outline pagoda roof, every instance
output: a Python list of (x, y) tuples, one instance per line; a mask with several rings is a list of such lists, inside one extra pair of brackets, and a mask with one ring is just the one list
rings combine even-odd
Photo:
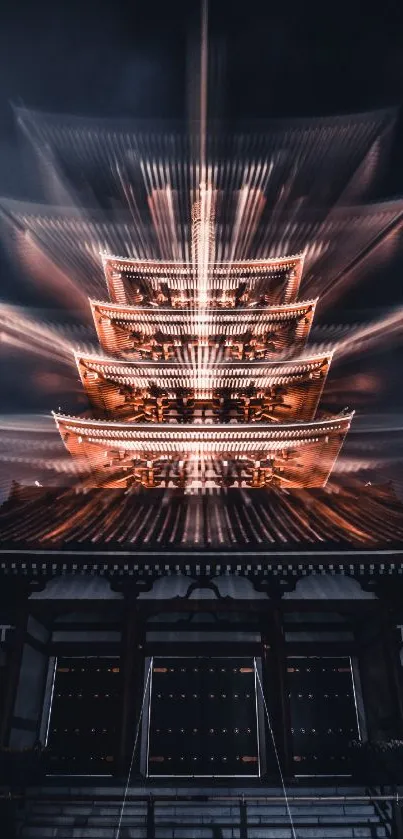
[[(174, 274), (183, 275), (196, 272), (193, 262), (183, 262), (171, 260), (129, 258), (111, 255), (104, 253), (102, 256), (105, 269), (109, 270), (126, 271), (132, 273), (166, 274), (170, 272)], [(226, 261), (212, 261), (209, 266), (212, 272), (216, 270), (218, 274), (232, 272), (236, 273), (251, 272), (262, 273), (283, 271), (295, 268), (304, 261), (304, 253), (292, 255), (286, 255), (278, 257), (268, 257), (264, 259), (249, 259)]]
[[(131, 491), (98, 489), (81, 492), (71, 489), (48, 489), (15, 485), (8, 500), (0, 507), (0, 568), (26, 574), (28, 555), (19, 559), (18, 550), (32, 551), (37, 574), (58, 569), (56, 550), (72, 554), (64, 571), (74, 573), (87, 572), (95, 562), (98, 570), (132, 568), (134, 561), (140, 569), (151, 568), (149, 562), (161, 551), (161, 571), (173, 565), (178, 571), (181, 553), (197, 552), (197, 561), (203, 568), (213, 559), (213, 570), (219, 562), (208, 551), (231, 551), (221, 559), (236, 565), (242, 561), (242, 551), (250, 553), (248, 563), (260, 563), (263, 569), (286, 569), (307, 550), (311, 564), (313, 552), (324, 555), (331, 547), (340, 549), (327, 559), (336, 569), (338, 562), (346, 563), (347, 574), (355, 559), (342, 556), (348, 547), (358, 552), (356, 562), (376, 562), (386, 574), (399, 557), (393, 556), (366, 559), (361, 549), (382, 549), (403, 544), (403, 507), (389, 486), (364, 487), (359, 481), (350, 480), (343, 483), (334, 483), (325, 490), (238, 490), (190, 495), (178, 490)], [(365, 573), (373, 573), (373, 565), (366, 567)]]
[(121, 353), (128, 357), (138, 354), (139, 347), (133, 345), (133, 336), (139, 333), (143, 340), (154, 339), (159, 336), (158, 340), (179, 340), (185, 336), (198, 336), (201, 331), (209, 337), (209, 343), (213, 343), (218, 336), (235, 341), (246, 335), (262, 339), (266, 338), (268, 334), (275, 337), (275, 349), (266, 349), (266, 358), (276, 358), (279, 354), (290, 350), (287, 327), (293, 328), (292, 343), (293, 352), (298, 352), (303, 348), (309, 336), (317, 300), (261, 308), (257, 307), (245, 307), (209, 309), (203, 310), (202, 329), (194, 323), (190, 309), (131, 306), (90, 300), (91, 309), (98, 337), (103, 350), (107, 353)]
[(95, 481), (104, 485), (116, 481), (121, 483), (130, 479), (134, 461), (190, 461), (197, 454), (197, 460), (241, 461), (272, 461), (276, 470), (276, 479), (285, 486), (308, 487), (322, 486), (326, 483), (350, 426), (353, 414), (309, 422), (296, 422), (272, 425), (264, 423), (246, 424), (207, 424), (131, 423), (80, 418), (54, 413), (56, 423), (66, 447), (73, 456), (86, 464)]
[[(212, 396), (214, 392), (227, 389), (235, 396), (251, 387), (259, 391), (267, 391), (271, 388), (283, 388), (286, 392), (286, 398), (280, 400), (277, 406), (273, 404), (273, 420), (282, 419), (310, 420), (314, 417), (325, 383), (332, 357), (330, 353), (304, 358), (277, 362), (217, 361), (211, 356), (207, 347), (205, 352), (199, 352), (193, 361), (131, 361), (107, 358), (76, 352), (75, 357), (80, 377), (93, 406), (112, 412), (119, 408), (119, 393), (122, 386), (128, 387), (133, 393), (142, 389), (149, 391), (154, 386), (173, 396), (179, 389), (191, 391), (197, 396)], [(122, 394), (120, 401), (123, 405), (126, 397)]]
[[(127, 285), (127, 279), (133, 280), (145, 290), (149, 288), (154, 292), (161, 292), (161, 284), (166, 284), (171, 291), (186, 293), (190, 291), (197, 292), (199, 281), (197, 271), (192, 262), (166, 261), (151, 259), (123, 258), (102, 253), (102, 258), (109, 295), (113, 301), (121, 304), (135, 302), (131, 297), (133, 293)], [(303, 271), (304, 254), (300, 253), (295, 255), (260, 259), (238, 260), (224, 262), (214, 261), (207, 266), (209, 292), (223, 292), (236, 291), (242, 282), (247, 282), (249, 290), (263, 294), (269, 280), (284, 275), (284, 287), (281, 293), (284, 302), (293, 302), (297, 297)]]
[[(244, 329), (259, 331), (265, 330), (269, 324), (283, 323), (313, 316), (318, 297), (311, 300), (289, 303), (277, 306), (257, 307), (239, 307), (235, 309), (221, 308), (214, 309), (210, 308), (203, 312), (203, 317), (208, 325), (221, 327), (228, 322), (237, 334)], [(147, 334), (153, 334), (156, 328), (163, 329), (173, 325), (172, 332), (179, 335), (183, 332), (177, 326), (179, 322), (189, 317), (189, 310), (180, 308), (147, 306), (136, 306), (89, 299), (94, 318), (97, 316), (110, 319), (111, 321), (133, 323)]]

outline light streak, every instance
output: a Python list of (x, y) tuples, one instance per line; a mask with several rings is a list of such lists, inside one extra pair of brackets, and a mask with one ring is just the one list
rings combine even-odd
[(354, 330), (349, 333), (349, 335), (337, 342), (334, 346), (335, 357), (341, 359), (359, 352), (363, 352), (374, 346), (378, 346), (384, 344), (390, 345), (402, 341), (403, 337), (403, 307), (398, 307), (391, 312), (364, 326), (359, 326)]
[(5, 303), (0, 303), (0, 355), (2, 348), (12, 348), (22, 350), (30, 354), (38, 355), (53, 361), (56, 360), (70, 366), (72, 362), (72, 353), (75, 346), (60, 334), (56, 328), (40, 322), (23, 310)]
[[(49, 190), (71, 202), (66, 209), (2, 201), (6, 226), (13, 230), (17, 255), (45, 289), (79, 310), (83, 320), (88, 317), (87, 295), (102, 299), (106, 293), (101, 261), (114, 307), (131, 309), (130, 332), (113, 316), (99, 315), (116, 351), (136, 332), (135, 310), (152, 332), (132, 340), (134, 353), (149, 353), (155, 373), (154, 391), (166, 387), (193, 390), (185, 399), (212, 400), (222, 388), (217, 376), (225, 362), (238, 372), (236, 352), (250, 365), (280, 360), (285, 351), (303, 361), (313, 354), (288, 334), (278, 344), (267, 326), (269, 308), (296, 304), (304, 264), (303, 292), (318, 298), (321, 309), (359, 277), (362, 270), (395, 251), (403, 213), (402, 201), (390, 202), (367, 209), (346, 206), (349, 201), (358, 201), (372, 182), (391, 116), (349, 120), (347, 128), (338, 121), (273, 129), (273, 139), (252, 132), (216, 139), (208, 124), (208, 81), (207, 0), (202, 0), (199, 144), (175, 131), (166, 134), (77, 123), (71, 128), (25, 112), (21, 118), (44, 158), (49, 143)], [(20, 350), (70, 365), (78, 344), (60, 331), (18, 310), (0, 306), (0, 329), (4, 348)], [(192, 408), (197, 434), (187, 442), (176, 480), (180, 486), (184, 472), (193, 472), (194, 485), (214, 486), (214, 469), (230, 479), (236, 460), (233, 452), (217, 466), (224, 444), (205, 420), (206, 406)], [(336, 363), (389, 339), (400, 340), (403, 315), (398, 310), (367, 325), (336, 329), (325, 334), (325, 351), (334, 351)], [(113, 210), (97, 207), (84, 210), (78, 197), (74, 205), (74, 186), (64, 193), (55, 162), (62, 153), (79, 163), (91, 193), (98, 189), (87, 164), (96, 164), (105, 194), (113, 199)], [(253, 461), (252, 472), (273, 485), (274, 479), (287, 487), (292, 479), (275, 464), (272, 455), (247, 445), (235, 431), (233, 415), (226, 426), (225, 439)], [(109, 371), (111, 381), (96, 371), (112, 400), (122, 396), (115, 389), (133, 386)], [(156, 439), (147, 446), (145, 462), (138, 471), (143, 486), (154, 468)], [(254, 415), (270, 429), (284, 420), (273, 411), (271, 417)], [(140, 382), (143, 402), (150, 401), (151, 373)], [(168, 363), (175, 362), (175, 382), (166, 384)], [(158, 428), (162, 447), (169, 449), (167, 429)], [(157, 418), (159, 425), (164, 395), (156, 394)], [(237, 314), (244, 336), (232, 334)], [(159, 318), (169, 340), (157, 336)], [(224, 383), (237, 392), (244, 383), (239, 381)], [(79, 434), (76, 445), (86, 446), (86, 434)], [(294, 404), (289, 383), (284, 382), (289, 402)], [(340, 457), (340, 469), (354, 462)], [(78, 458), (79, 470), (84, 469), (85, 459)], [(12, 450), (19, 443), (7, 437)], [(337, 387), (329, 394), (336, 403)], [(249, 387), (257, 385), (251, 372)], [(334, 166), (325, 163), (330, 152)], [(310, 320), (301, 341), (308, 337)], [(103, 411), (112, 410), (104, 399)]]

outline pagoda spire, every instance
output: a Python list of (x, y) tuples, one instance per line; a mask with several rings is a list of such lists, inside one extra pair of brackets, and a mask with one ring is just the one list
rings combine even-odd
[(193, 204), (192, 211), (192, 260), (197, 279), (197, 290), (196, 307), (202, 310), (208, 306), (210, 289), (209, 284), (209, 275), (210, 269), (214, 262), (215, 252), (215, 194), (211, 186), (201, 182), (199, 200)]
[(200, 54), (200, 152), (200, 190), (207, 184), (207, 128), (208, 106), (208, 0), (201, 0), (201, 31)]

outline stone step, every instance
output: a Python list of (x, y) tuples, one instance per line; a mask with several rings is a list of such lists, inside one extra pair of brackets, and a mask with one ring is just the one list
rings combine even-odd
[[(28, 810), (27, 818), (38, 821), (42, 820), (55, 821), (62, 819), (81, 819), (96, 819), (97, 821), (117, 819), (121, 815), (120, 810), (109, 809), (86, 808), (82, 810), (77, 807), (70, 809), (66, 807), (61, 810)], [(155, 810), (155, 822), (161, 821), (183, 819), (189, 821), (201, 819), (206, 819), (210, 822), (238, 821), (240, 817), (239, 808), (226, 811), (220, 810), (212, 810), (207, 807), (203, 808), (190, 810), (178, 808), (173, 809)], [(324, 810), (319, 813), (306, 810), (298, 812), (291, 811), (293, 819), (298, 822), (307, 821), (314, 823), (343, 823), (364, 823), (378, 820), (377, 814), (372, 810), (362, 813), (346, 814), (341, 811), (330, 813)], [(288, 821), (289, 817), (286, 812), (274, 812), (267, 808), (247, 810), (248, 821), (252, 822), (257, 819), (261, 821), (276, 822)], [(146, 810), (130, 810), (125, 808), (122, 817), (125, 821), (141, 822), (147, 815)]]
[[(60, 835), (71, 836), (77, 835), (77, 830), (82, 832), (83, 836), (104, 836), (112, 833), (117, 827), (117, 820), (109, 821), (80, 820), (73, 821), (65, 817), (60, 817), (56, 823), (47, 820), (31, 821), (24, 825), (22, 835), (27, 836), (35, 836), (42, 830), (44, 836)], [(347, 825), (341, 823), (336, 825), (323, 824), (316, 826), (305, 826), (303, 822), (294, 823), (298, 836), (302, 839), (316, 839), (320, 837), (338, 837), (386, 837), (385, 827), (375, 823), (365, 825), (358, 823)], [(222, 821), (200, 821), (196, 823), (183, 820), (172, 822), (155, 822), (156, 832), (163, 831), (174, 832), (184, 836), (188, 831), (192, 834), (196, 831), (201, 837), (210, 833), (212, 826), (220, 827), (220, 831), (239, 829), (239, 822), (230, 823)], [(290, 825), (283, 823), (269, 823), (264, 819), (260, 819), (259, 824), (248, 822), (248, 837), (256, 836), (260, 833), (270, 831), (272, 836), (279, 837), (290, 832)], [(147, 822), (143, 819), (141, 823), (128, 825), (122, 821), (126, 834), (127, 829), (133, 829), (145, 832)], [(51, 833), (56, 830), (56, 834)]]
[[(24, 839), (77, 839), (113, 839), (118, 825), (114, 824), (106, 827), (94, 826), (63, 826), (25, 825), (18, 834)], [(312, 829), (295, 826), (296, 835), (298, 839), (359, 839), (373, 839), (377, 837), (384, 839), (389, 835), (384, 827), (327, 827), (323, 826), (318, 829)], [(212, 825), (199, 825), (184, 826), (155, 826), (155, 839), (212, 839)], [(291, 828), (282, 826), (267, 826), (262, 824), (258, 826), (248, 825), (248, 839), (292, 839)], [(147, 830), (145, 826), (124, 826), (124, 839), (145, 839)], [(239, 826), (223, 826), (218, 826), (219, 835), (222, 839), (239, 837), (240, 831)]]
[[(119, 815), (121, 811), (121, 806), (115, 805), (108, 806), (93, 804), (83, 804), (77, 803), (73, 804), (65, 803), (57, 805), (49, 805), (44, 802), (34, 802), (27, 807), (27, 810), (30, 814), (39, 816), (42, 814), (51, 816), (64, 815), (75, 815), (82, 816), (96, 814), (102, 816), (109, 816), (111, 817)], [(126, 804), (124, 810), (124, 815), (139, 816), (147, 814), (147, 806), (146, 802), (143, 806)]]
[[(79, 827), (75, 828), (69, 827), (56, 827), (24, 826), (18, 835), (22, 839), (115, 839), (117, 825), (113, 828), (95, 828)], [(134, 827), (125, 829), (125, 839), (146, 839), (146, 831), (144, 827)], [(170, 832), (172, 837), (172, 830)]]
[[(360, 832), (353, 828), (343, 828), (331, 829), (323, 828), (314, 832), (308, 832), (303, 829), (296, 829), (296, 839), (357, 839), (365, 839), (373, 839), (377, 837), (387, 837), (384, 828), (374, 831), (370, 829)], [(211, 828), (176, 828), (172, 829), (157, 827), (155, 833), (155, 839), (212, 839)], [(293, 839), (291, 828), (260, 827), (258, 828), (248, 828), (248, 839)], [(220, 833), (220, 839), (239, 839), (240, 833), (239, 828), (221, 828)]]
[[(177, 830), (162, 830), (156, 827), (155, 835), (155, 839), (213, 839), (214, 835), (211, 830), (211, 828), (206, 832), (201, 829), (201, 831), (197, 829), (193, 830), (189, 829), (184, 832), (181, 829)], [(227, 829), (223, 828), (218, 832), (219, 839), (240, 839), (240, 829)]]
[[(18, 835), (24, 839), (114, 839), (116, 826), (107, 828), (76, 827), (72, 828), (52, 827), (37, 827), (31, 826), (22, 830)], [(369, 828), (324, 828), (314, 831), (300, 828), (296, 832), (297, 839), (373, 839), (377, 836), (381, 839), (387, 835), (384, 828), (378, 828), (375, 832)], [(170, 828), (157, 826), (155, 830), (155, 839), (212, 839), (212, 832), (211, 827), (180, 827)], [(292, 839), (292, 832), (290, 827), (262, 827), (248, 828), (248, 839)], [(144, 828), (133, 828), (125, 829), (124, 833), (125, 839), (146, 839), (146, 832)], [(220, 839), (239, 839), (241, 829), (233, 827), (219, 829)]]
[[(80, 825), (87, 826), (112, 826), (118, 823), (119, 815), (114, 817), (93, 815), (85, 816), (72, 816), (68, 815), (48, 816), (44, 814), (40, 816), (31, 816), (25, 822), (30, 825), (57, 826), (67, 825), (76, 826)], [(197, 815), (191, 816), (183, 814), (174, 816), (155, 819), (155, 824), (165, 826), (202, 824), (203, 825), (216, 825), (237, 826), (239, 822), (239, 815), (231, 817), (204, 815)], [(346, 824), (346, 819), (339, 815), (331, 820), (324, 818), (320, 819), (308, 816), (301, 816), (293, 822), (300, 826), (304, 825), (329, 827), (339, 824)], [(249, 825), (287, 825), (290, 821), (284, 816), (254, 816), (247, 819)], [(379, 820), (376, 816), (368, 816), (364, 821), (360, 816), (349, 818), (348, 825), (364, 827), (371, 824), (378, 824)], [(123, 816), (121, 822), (125, 826), (136, 826), (146, 824), (146, 816), (135, 817)]]
[[(63, 788), (57, 787), (40, 790), (46, 800), (28, 799), (18, 835), (22, 839), (115, 839), (124, 793), (123, 788), (99, 787)], [(237, 795), (233, 790), (229, 801), (210, 800), (202, 801), (159, 800), (154, 803), (155, 839), (240, 839), (240, 801), (242, 794)], [(390, 834), (381, 823), (374, 805), (357, 801), (302, 801), (289, 802), (297, 839), (388, 839)], [(248, 839), (293, 839), (286, 804), (280, 800), (272, 803), (265, 797), (260, 801), (246, 802), (247, 828)], [(130, 798), (125, 805), (122, 818), (122, 839), (147, 839), (147, 801)], [(336, 794), (336, 789), (313, 789), (310, 793), (306, 788), (299, 791), (302, 796)], [(210, 794), (226, 796), (226, 790), (215, 790)], [(144, 787), (138, 790), (139, 797), (148, 793)], [(272, 789), (272, 795), (281, 796), (281, 790)], [(349, 794), (364, 794), (355, 787)], [(207, 791), (199, 789), (198, 794), (208, 796)], [(160, 795), (167, 795), (167, 788), (160, 790)], [(248, 789), (243, 792), (248, 796), (252, 791)], [(195, 795), (194, 788), (189, 791), (189, 795)], [(177, 792), (179, 796), (184, 794), (183, 789)], [(114, 796), (119, 796), (120, 800), (113, 800)], [(342, 795), (348, 794), (344, 787)], [(265, 788), (264, 796), (270, 792)], [(36, 792), (30, 789), (31, 796)]]
[[(61, 803), (57, 805), (44, 802), (32, 802), (26, 809), (26, 820), (34, 824), (96, 824), (117, 821), (121, 813), (121, 806), (92, 803)], [(240, 812), (239, 806), (211, 806), (210, 802), (196, 804), (176, 802), (172, 804), (156, 804), (154, 808), (154, 817), (156, 824), (167, 822), (178, 822), (215, 824), (239, 824)], [(321, 824), (325, 825), (340, 824), (363, 825), (380, 821), (372, 805), (355, 805), (351, 806), (343, 805), (324, 805), (314, 808), (304, 805), (291, 805), (291, 813), (295, 821), (300, 824)], [(247, 819), (250, 824), (277, 824), (288, 823), (289, 817), (285, 807), (265, 805), (248, 805), (246, 809)], [(144, 824), (147, 814), (147, 806), (145, 802), (142, 806), (138, 805), (126, 804), (122, 816), (122, 821), (126, 824)]]
[[(30, 812), (40, 813), (89, 814), (95, 811), (101, 815), (120, 813), (121, 805), (117, 803), (79, 801), (50, 803), (46, 801), (33, 801), (28, 804)], [(370, 804), (338, 803), (318, 803), (312, 804), (308, 802), (303, 804), (290, 803), (291, 814), (298, 815), (308, 812), (319, 817), (325, 814), (330, 816), (341, 815), (348, 817), (355, 815), (371, 815), (374, 811), (374, 806)], [(212, 801), (206, 802), (174, 802), (154, 803), (155, 812), (159, 814), (186, 812), (198, 814), (202, 809), (208, 809), (211, 813), (224, 814), (239, 814), (239, 802), (234, 802), (230, 804), (216, 803)], [(266, 802), (259, 804), (247, 803), (248, 814), (266, 813), (274, 815), (287, 815), (286, 805), (272, 804)], [(125, 802), (125, 813), (139, 814), (147, 812), (147, 802)]]
[[(196, 794), (210, 797), (219, 796), (235, 798), (245, 795), (252, 797), (284, 797), (282, 786), (264, 786), (250, 787), (200, 786), (196, 791), (194, 785), (188, 786), (157, 786), (131, 785), (128, 791), (129, 797), (136, 796), (143, 797), (146, 793), (158, 797), (169, 795), (188, 796), (192, 797)], [(68, 795), (73, 798), (84, 794), (94, 798), (123, 798), (126, 786), (122, 785), (111, 786), (109, 783), (102, 786), (92, 785), (83, 785), (70, 778), (71, 783), (59, 784), (52, 783), (29, 787), (27, 791), (29, 795), (42, 795), (58, 797)], [(344, 787), (331, 786), (321, 787), (287, 787), (288, 794), (293, 797), (316, 796), (362, 796), (367, 793), (364, 787)]]

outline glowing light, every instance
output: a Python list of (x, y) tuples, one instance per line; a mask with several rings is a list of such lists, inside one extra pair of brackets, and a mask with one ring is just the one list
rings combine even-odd
[[(65, 192), (49, 157), (49, 187), (59, 200), (69, 198), (68, 210), (3, 200), (1, 207), (7, 229), (12, 231), (18, 255), (39, 283), (87, 318), (85, 300), (92, 295), (91, 310), (101, 347), (114, 361), (83, 349), (75, 353), (84, 387), (103, 426), (103, 437), (95, 425), (89, 438), (85, 421), (59, 423), (67, 449), (78, 445), (77, 474), (91, 473), (102, 486), (100, 460), (107, 481), (146, 486), (231, 486), (305, 486), (313, 462), (299, 435), (315, 417), (333, 349), (337, 361), (390, 337), (400, 339), (403, 318), (400, 310), (364, 327), (327, 333), (324, 348), (305, 350), (318, 298), (321, 307), (357, 278), (370, 260), (376, 261), (395, 248), (403, 214), (403, 202), (390, 202), (364, 211), (347, 205), (371, 184), (386, 118), (307, 125), (304, 129), (276, 128), (275, 137), (241, 134), (231, 139), (231, 148), (209, 133), (207, 123), (207, 70), (206, 9), (204, 5), (200, 84), (200, 129), (197, 139), (123, 131), (104, 126), (86, 128), (81, 122), (56, 128), (46, 118), (21, 112), (22, 123), (46, 151), (47, 145), (79, 164), (92, 189), (87, 163), (100, 163), (114, 202), (113, 216), (97, 208), (88, 213), (74, 198), (74, 187)], [(3, 352), (21, 350), (71, 365), (77, 344), (93, 339), (88, 331), (74, 337), (22, 311), (0, 306), (0, 335)], [(320, 418), (329, 430), (309, 439), (313, 446), (324, 445), (324, 468), (311, 479), (323, 485), (334, 466), (351, 417)], [(327, 178), (312, 173), (312, 159), (325, 160), (329, 151), (335, 163)], [(130, 437), (108, 435), (115, 418), (121, 421)], [(143, 191), (132, 186), (142, 179), (146, 197), (143, 207), (136, 202)], [(292, 473), (292, 445), (297, 451), (299, 475)], [(287, 429), (291, 439), (275, 438), (273, 433)], [(301, 196), (302, 183), (310, 183), (309, 195)], [(111, 302), (102, 302), (106, 282)], [(370, 464), (377, 459), (363, 456), (359, 462)], [(300, 302), (301, 291), (315, 300)], [(346, 457), (336, 468), (354, 462)]]
[(57, 329), (36, 320), (28, 313), (23, 310), (4, 303), (0, 303), (0, 328), (1, 344), (28, 352), (30, 354), (39, 355), (49, 359), (57, 360), (70, 365), (72, 358), (73, 345), (59, 333)]

